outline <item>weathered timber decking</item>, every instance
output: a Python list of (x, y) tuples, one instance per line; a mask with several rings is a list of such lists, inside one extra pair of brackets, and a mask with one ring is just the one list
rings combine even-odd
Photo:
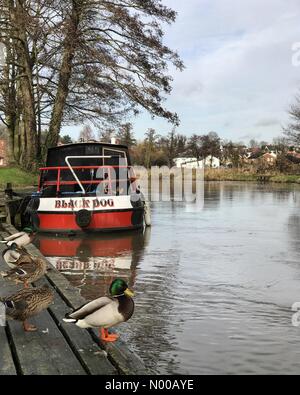
[[(49, 270), (46, 276), (34, 285), (40, 286), (47, 282), (55, 292), (55, 302), (44, 312), (29, 321), (38, 327), (38, 332), (30, 333), (25, 333), (20, 322), (8, 321), (7, 327), (0, 327), (0, 375), (112, 375), (121, 374), (125, 375), (136, 374), (146, 374), (150, 373), (144, 366), (141, 360), (127, 348), (126, 344), (120, 340), (112, 344), (102, 344), (97, 337), (97, 333), (93, 331), (86, 331), (72, 325), (64, 323), (62, 319), (69, 310), (80, 306), (87, 301), (79, 295), (79, 291), (75, 288), (57, 271), (49, 263)], [(0, 297), (10, 295), (20, 288), (11, 283), (0, 278)], [(10, 225), (3, 224), (3, 229), (0, 233), (1, 238), (16, 232), (15, 228)], [(36, 256), (42, 256), (38, 249), (31, 244), (26, 250)], [(7, 270), (7, 265), (0, 258), (0, 270)], [(4, 247), (0, 245), (0, 254)]]

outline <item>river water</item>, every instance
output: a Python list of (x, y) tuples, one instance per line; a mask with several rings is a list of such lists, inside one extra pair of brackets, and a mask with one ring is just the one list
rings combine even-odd
[(127, 342), (130, 348), (137, 352), (149, 368), (160, 374), (300, 374), (300, 327), (292, 326), (292, 305), (300, 300), (300, 188), (296, 186), (243, 183), (207, 183), (205, 187), (205, 201), (203, 210), (177, 202), (162, 202), (152, 204), (153, 226), (144, 233), (129, 233), (74, 239), (59, 239), (41, 235), (37, 242), (41, 250), (51, 261), (88, 300), (103, 295), (114, 277), (126, 278), (136, 293), (136, 310), (133, 318), (119, 328), (123, 339)]

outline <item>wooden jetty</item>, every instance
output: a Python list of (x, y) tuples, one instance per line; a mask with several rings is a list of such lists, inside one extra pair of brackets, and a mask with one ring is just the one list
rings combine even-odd
[(10, 221), (9, 214), (7, 208), (6, 202), (4, 198), (0, 198), (0, 223), (1, 223), (5, 222)]
[(8, 224), (17, 225), (23, 228), (29, 224), (30, 215), (27, 211), (27, 207), (31, 199), (32, 192), (36, 189), (30, 187), (15, 191), (13, 188), (11, 183), (7, 183), (6, 188), (0, 192), (0, 223), (6, 222)]
[[(49, 262), (49, 269), (46, 276), (33, 286), (40, 286), (46, 283), (52, 287), (55, 293), (55, 302), (49, 309), (29, 321), (38, 327), (38, 332), (25, 333), (20, 322), (9, 321), (6, 327), (0, 327), (0, 343), (1, 347), (0, 358), (0, 375), (140, 375), (150, 374), (138, 356), (128, 349), (125, 343), (119, 340), (115, 343), (103, 344), (99, 339), (96, 332), (92, 330), (83, 330), (77, 327), (63, 322), (63, 318), (67, 312), (87, 302), (80, 296), (79, 291), (68, 282), (62, 274), (52, 267)], [(0, 278), (0, 297), (9, 295), (17, 291), (16, 286)], [(3, 224), (0, 233), (1, 240), (10, 234), (16, 233), (16, 229), (11, 225)], [(27, 251), (36, 256), (42, 256), (39, 250), (32, 245), (28, 245)], [(7, 270), (7, 266), (0, 257), (0, 270)], [(4, 247), (0, 247), (0, 254)]]

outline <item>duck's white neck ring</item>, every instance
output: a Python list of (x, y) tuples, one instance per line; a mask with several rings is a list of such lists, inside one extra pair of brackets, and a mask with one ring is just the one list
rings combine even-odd
[(124, 292), (123, 294), (113, 296), (111, 297), (116, 298), (120, 297), (125, 296)]

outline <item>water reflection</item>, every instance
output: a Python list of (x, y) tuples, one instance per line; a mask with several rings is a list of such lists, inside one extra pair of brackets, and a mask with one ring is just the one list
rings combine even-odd
[(116, 276), (127, 279), (136, 292), (136, 312), (130, 321), (120, 327), (122, 337), (144, 360), (148, 367), (161, 374), (183, 373), (216, 373), (241, 374), (298, 373), (300, 369), (299, 330), (291, 325), (291, 306), (300, 299), (299, 286), (300, 282), (300, 217), (299, 212), (300, 188), (296, 186), (228, 182), (206, 184), (204, 210), (179, 202), (160, 202), (152, 204), (153, 224), (150, 238), (148, 233), (134, 233), (106, 235), (82, 239), (60, 239), (42, 235), (38, 240), (41, 250), (50, 260), (82, 293), (89, 300), (105, 293), (112, 278)]
[(145, 247), (149, 242), (151, 231), (148, 227), (144, 232), (139, 231), (102, 235), (94, 235), (71, 237), (65, 237), (40, 234), (36, 239), (35, 243), (42, 253), (58, 271), (59, 271), (76, 287), (80, 288), (82, 296), (89, 300), (97, 298), (102, 295), (106, 294), (110, 285), (114, 278), (118, 277), (123, 278), (128, 282), (129, 286), (134, 287), (136, 276), (136, 271), (143, 254)]
[(215, 183), (211, 182), (213, 183), (206, 183), (204, 190), (204, 209), (207, 210), (217, 210), (220, 204), (222, 192), (222, 190), (219, 185), (219, 183)]
[(299, 244), (300, 238), (300, 216), (298, 211), (290, 215), (288, 222), (288, 227), (289, 237), (290, 243), (293, 249), (300, 254), (300, 242)]
[[(178, 278), (180, 260), (180, 253), (175, 249), (158, 250), (150, 252), (151, 267), (148, 273), (145, 266), (138, 277), (140, 263), (144, 260), (145, 250), (149, 245), (151, 237), (151, 228), (147, 228), (142, 232), (140, 231), (81, 237), (65, 238), (48, 235), (39, 235), (34, 242), (51, 263), (59, 271), (69, 280), (71, 284), (79, 289), (82, 296), (89, 300), (95, 299), (107, 293), (109, 286), (115, 277), (124, 278), (136, 293), (135, 303), (136, 305), (134, 317), (125, 325), (121, 326), (117, 329), (133, 350), (137, 352), (146, 362), (147, 366), (158, 373), (160, 364), (165, 362), (167, 353), (169, 371), (178, 371), (180, 362), (176, 357), (177, 340), (172, 330), (172, 322), (171, 317), (177, 317), (177, 312), (174, 306), (174, 301), (178, 299), (177, 288), (180, 282)], [(153, 340), (159, 336), (159, 348), (153, 347)], [(176, 329), (181, 330), (178, 324)]]

